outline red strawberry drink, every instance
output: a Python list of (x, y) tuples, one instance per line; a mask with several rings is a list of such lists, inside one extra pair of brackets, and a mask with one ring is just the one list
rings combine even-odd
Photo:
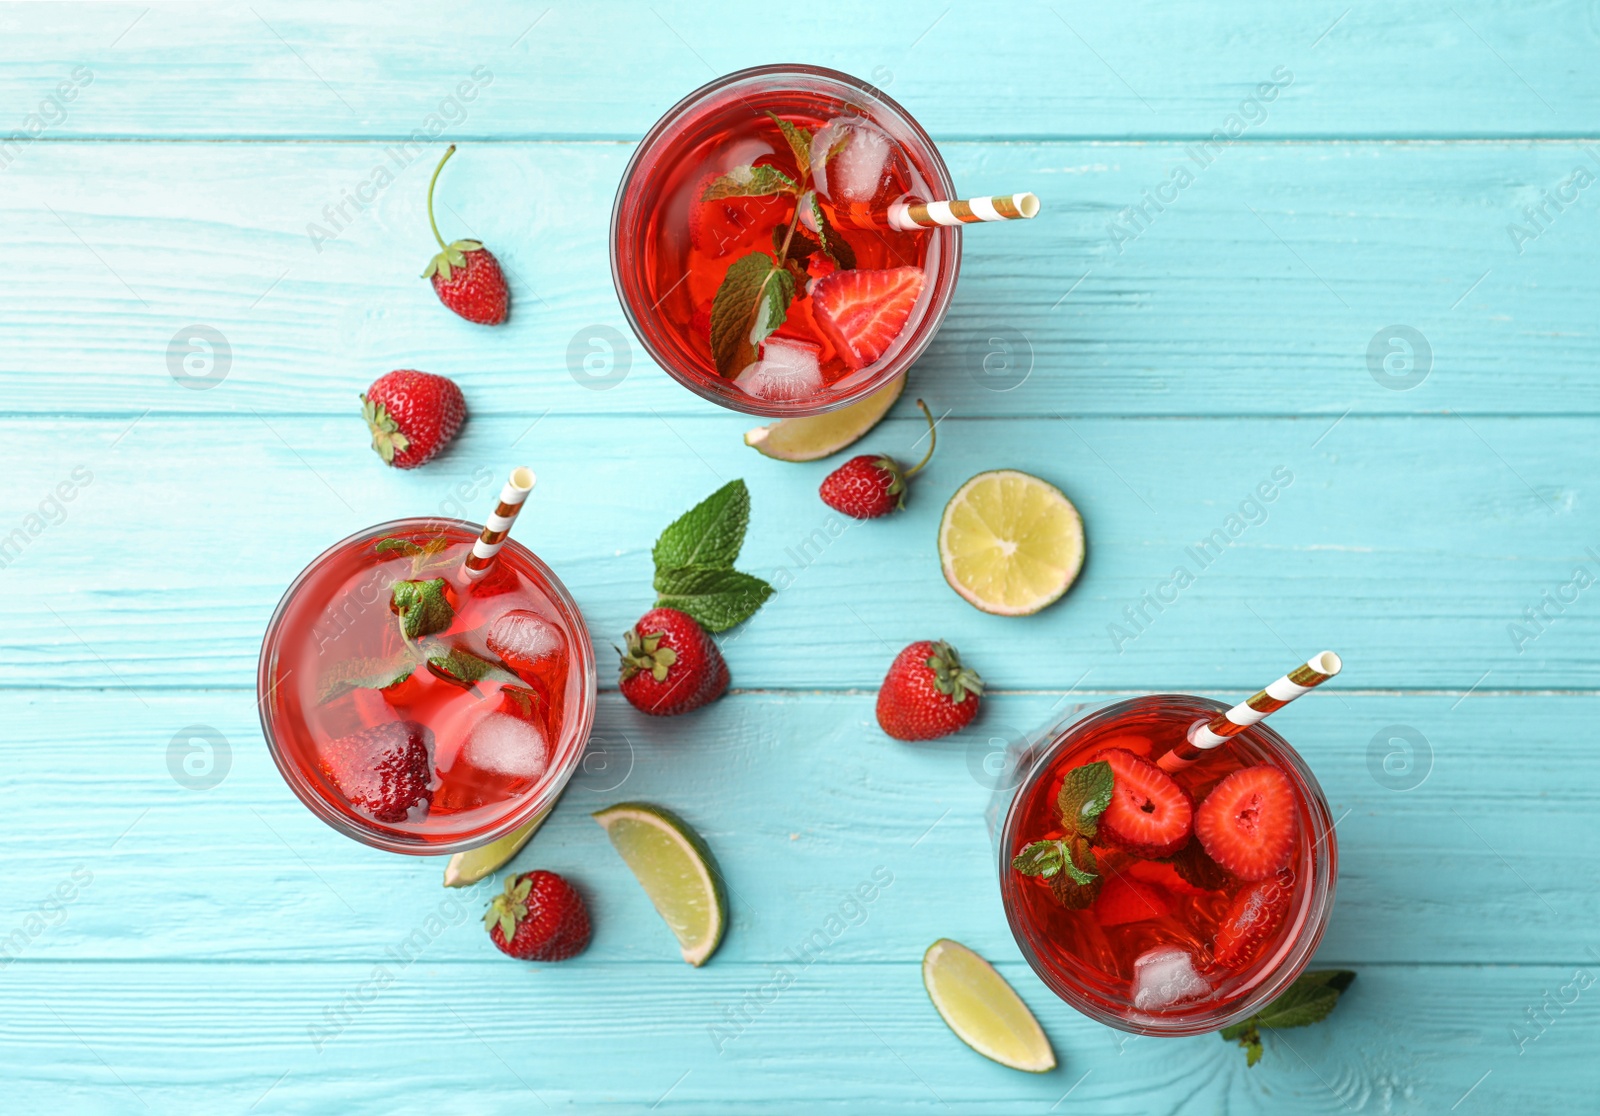
[(1155, 764), (1194, 726), (1226, 708), (1198, 696), (1158, 695), (1115, 703), (1075, 723), (1046, 748), (1016, 794), (1006, 819), (1001, 848), (1002, 897), (1014, 936), (1035, 971), (1061, 998), (1102, 1023), (1141, 1034), (1182, 1035), (1213, 1031), (1254, 1013), (1289, 986), (1310, 960), (1331, 912), (1336, 870), (1335, 838), (1327, 803), (1313, 776), (1287, 742), (1263, 724), (1254, 725), (1186, 767), (1169, 773)]
[(771, 416), (818, 413), (849, 404), (905, 371), (930, 342), (949, 304), (959, 265), (959, 235), (954, 227), (899, 232), (887, 226), (891, 203), (954, 197), (948, 172), (925, 132), (891, 100), (847, 75), (817, 68), (786, 66), (740, 71), (698, 90), (669, 112), (642, 142), (622, 181), (613, 218), (612, 264), (616, 285), (635, 332), (659, 364), (693, 391), (733, 409)]
[(593, 721), (596, 680), (591, 644), (578, 609), (554, 574), (528, 550), (509, 540), (485, 575), (473, 582), (462, 568), (480, 528), (457, 520), (408, 519), (376, 526), (343, 541), (316, 559), (287, 591), (266, 633), (257, 683), (264, 733), (284, 779), (313, 812), (340, 831), (380, 849), (432, 855), (473, 847), (508, 833), (554, 801), (578, 761)]

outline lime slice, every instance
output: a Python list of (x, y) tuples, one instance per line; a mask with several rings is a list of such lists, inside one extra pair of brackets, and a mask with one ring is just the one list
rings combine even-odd
[(1034, 614), (1060, 598), (1076, 579), (1084, 561), (1085, 545), (1081, 515), (1059, 489), (1040, 479), (1016, 470), (996, 470), (978, 474), (965, 483), (948, 502), (940, 525), (938, 543), (943, 573), (950, 586), (969, 603), (986, 612), (1012, 616)]
[(783, 420), (747, 431), (744, 442), (769, 458), (797, 462), (817, 460), (838, 452), (861, 438), (882, 419), (904, 390), (905, 378), (903, 374), (851, 406), (824, 414)]
[(481, 847), (452, 855), (445, 868), (444, 883), (445, 887), (466, 887), (482, 880), (510, 862), (540, 828), (553, 808), (553, 804), (534, 816), (530, 821), (509, 834)]
[(1049, 1040), (1028, 1008), (1004, 978), (983, 958), (954, 940), (939, 939), (925, 953), (922, 969), (924, 984), (932, 1002), (952, 1031), (975, 1051), (1007, 1067), (1033, 1073), (1049, 1072), (1057, 1066)]
[(597, 812), (593, 816), (607, 832), (609, 838), (679, 942), (684, 961), (699, 967), (713, 954), (722, 939), (726, 923), (725, 896), (715, 859), (701, 838), (685, 821), (666, 809), (638, 802), (624, 802)]

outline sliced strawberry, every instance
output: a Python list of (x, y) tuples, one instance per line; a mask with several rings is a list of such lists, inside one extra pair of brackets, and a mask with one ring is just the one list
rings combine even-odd
[(1107, 878), (1092, 908), (1097, 920), (1103, 926), (1114, 926), (1162, 917), (1171, 913), (1171, 903), (1159, 888), (1120, 875)]
[(1253, 960), (1257, 950), (1280, 926), (1289, 907), (1292, 896), (1292, 878), (1285, 872), (1243, 888), (1236, 894), (1218, 925), (1212, 949), (1215, 964), (1228, 969), (1242, 969)]
[(1235, 876), (1250, 881), (1263, 880), (1289, 864), (1298, 832), (1296, 801), (1290, 778), (1276, 767), (1263, 765), (1240, 769), (1220, 781), (1202, 803), (1196, 815), (1195, 832), (1204, 850), (1218, 865)]
[(1184, 879), (1170, 862), (1135, 860), (1125, 870), (1127, 875), (1136, 880), (1158, 886), (1176, 895), (1194, 896), (1211, 894), (1208, 890), (1197, 886)]
[(1176, 853), (1190, 838), (1194, 812), (1191, 797), (1163, 770), (1125, 749), (1115, 748), (1100, 751), (1091, 758), (1091, 762), (1105, 761), (1111, 765), (1114, 781), (1113, 797), (1099, 820), (1099, 839), (1119, 846), (1144, 857), (1159, 859)]
[(835, 272), (816, 281), (812, 289), (813, 314), (820, 329), (829, 337), (841, 358), (853, 369), (865, 368), (880, 359), (903, 330), (926, 283), (925, 273), (916, 266), (882, 270), (850, 270)]

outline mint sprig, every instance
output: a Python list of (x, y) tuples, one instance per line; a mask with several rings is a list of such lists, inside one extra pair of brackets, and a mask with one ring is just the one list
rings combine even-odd
[(709, 632), (722, 632), (750, 618), (774, 591), (766, 581), (734, 569), (748, 525), (750, 503), (748, 490), (742, 479), (729, 482), (669, 525), (657, 540), (652, 552), (655, 569), (653, 585), (658, 594), (657, 607), (670, 607), (688, 614)]
[(835, 263), (841, 269), (846, 270), (855, 268), (857, 263), (853, 250), (831, 225), (822, 206), (816, 196), (815, 191), (806, 195), (816, 225), (820, 247)]
[(811, 149), (813, 137), (810, 132), (768, 111), (766, 115), (774, 121), (788, 144), (795, 159), (802, 178), (809, 177), (811, 170)]
[(395, 582), (392, 587), (390, 609), (398, 616), (402, 634), (408, 642), (447, 629), (454, 618), (454, 611), (445, 593), (446, 582), (442, 577), (429, 580), (407, 580)]
[(795, 278), (781, 260), (762, 252), (753, 252), (735, 261), (729, 268), (714, 297), (710, 327), (711, 348), (718, 374), (726, 378), (734, 378), (758, 358), (757, 346), (783, 324), (796, 291)]
[(1303, 973), (1288, 990), (1262, 1010), (1243, 1021), (1223, 1029), (1218, 1033), (1224, 1041), (1236, 1042), (1246, 1051), (1247, 1065), (1252, 1067), (1259, 1062), (1264, 1052), (1260, 1034), (1261, 1029), (1277, 1030), (1310, 1025), (1322, 1021), (1333, 1009), (1342, 994), (1355, 979), (1357, 973), (1347, 970), (1328, 970)]
[(1102, 761), (1079, 766), (1068, 772), (1056, 800), (1065, 834), (1062, 838), (1036, 841), (1025, 846), (1012, 860), (1012, 867), (1023, 874), (1049, 879), (1054, 897), (1069, 909), (1081, 909), (1090, 905), (1098, 894), (1101, 882), (1091, 844), (1097, 833), (1099, 818), (1109, 804), (1114, 788), (1114, 777), (1109, 763)]
[(428, 537), (426, 542), (421, 544), (412, 539), (397, 537), (386, 538), (375, 544), (375, 551), (381, 555), (406, 555), (412, 557), (412, 573), (415, 578), (431, 567), (450, 563), (441, 561), (436, 557), (448, 548), (449, 540), (442, 534)]

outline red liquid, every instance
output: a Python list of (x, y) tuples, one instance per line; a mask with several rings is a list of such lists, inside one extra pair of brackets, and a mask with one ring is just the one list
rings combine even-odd
[[(922, 267), (930, 281), (893, 345), (860, 375), (892, 358), (913, 332), (931, 297), (939, 240), (925, 231), (901, 232), (882, 227), (889, 204), (906, 194), (924, 200), (931, 194), (903, 148), (842, 103), (813, 94), (772, 92), (730, 100), (715, 120), (673, 149), (677, 158), (652, 169), (655, 197), (642, 248), (651, 310), (675, 336), (673, 347), (695, 364), (700, 375), (718, 379), (709, 339), (713, 299), (731, 264), (754, 251), (775, 256), (787, 240), (791, 259), (802, 251), (803, 239), (790, 238), (787, 231), (796, 224), (796, 198), (786, 195), (701, 201), (707, 181), (741, 166), (773, 166), (798, 182), (802, 175), (791, 148), (766, 109), (814, 135), (834, 119), (865, 122), (869, 144), (886, 152), (881, 175), (836, 173), (829, 183), (826, 170), (811, 182), (836, 233), (852, 249), (856, 270)], [(854, 372), (813, 318), (808, 286), (833, 269), (818, 252), (800, 260), (810, 281), (801, 280), (778, 335), (818, 347), (822, 381), (829, 387)], [(843, 153), (823, 165), (839, 171)], [(797, 235), (814, 235), (801, 223)]]
[[(1125, 714), (1085, 727), (1042, 773), (1020, 789), (1008, 823), (1004, 889), (1014, 929), (1035, 967), (1060, 994), (1064, 984), (1089, 1005), (1133, 1023), (1198, 1015), (1220, 1018), (1274, 975), (1306, 933), (1319, 936), (1331, 901), (1332, 837), (1325, 804), (1307, 802), (1302, 774), (1270, 747), (1259, 729), (1248, 730), (1186, 768), (1168, 774), (1192, 796), (1196, 812), (1216, 783), (1241, 768), (1267, 764), (1285, 772), (1296, 791), (1298, 831), (1288, 866), (1278, 879), (1291, 895), (1278, 929), (1232, 964), (1218, 965), (1213, 954), (1218, 928), (1236, 894), (1259, 885), (1224, 874), (1216, 888), (1197, 888), (1166, 864), (1097, 843), (1094, 852), (1103, 881), (1098, 899), (1084, 910), (1066, 909), (1053, 895), (1049, 880), (1022, 875), (1008, 861), (1031, 841), (1059, 838), (1064, 833), (1056, 802), (1065, 775), (1105, 748), (1124, 748), (1154, 762), (1184, 739), (1190, 726), (1213, 713), (1195, 699), (1164, 696), (1134, 702)], [(1182, 978), (1190, 991), (1171, 1000), (1157, 988), (1138, 1000), (1136, 959), (1167, 949), (1183, 950), (1204, 990)], [(1320, 869), (1327, 882), (1325, 895), (1311, 884)]]
[[(487, 576), (469, 583), (462, 568), (476, 534), (463, 525), (413, 519), (349, 540), (312, 564), (281, 606), (262, 657), (263, 718), (287, 779), (302, 797), (311, 792), (352, 828), (410, 844), (458, 843), (473, 837), (491, 838), (506, 819), (566, 775), (583, 744), (592, 710), (592, 669), (586, 634), (571, 604), (519, 550), (508, 544)], [(380, 820), (371, 809), (346, 797), (329, 771), (328, 745), (381, 724), (414, 721), (428, 729), (431, 802), (413, 806), (402, 820)], [(358, 687), (333, 695), (328, 690), (341, 671), (360, 660), (403, 662), (409, 651), (390, 598), (396, 581), (444, 578), (446, 596), (455, 613), (448, 626), (414, 641), (428, 655), (461, 650), (495, 666), (494, 674), (468, 686), (417, 664), (406, 680), (383, 689)], [(491, 624), (512, 610), (528, 611), (548, 625), (540, 655), (502, 659), (485, 642)], [(374, 547), (383, 538), (446, 541), (445, 549), (424, 559), (381, 554)]]

